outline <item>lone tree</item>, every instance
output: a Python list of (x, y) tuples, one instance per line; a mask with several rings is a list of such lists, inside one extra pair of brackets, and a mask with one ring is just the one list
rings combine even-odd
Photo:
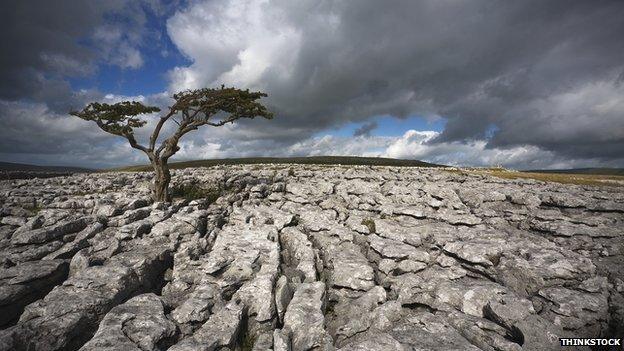
[[(242, 118), (248, 118), (263, 117), (271, 120), (273, 114), (257, 100), (268, 95), (261, 92), (222, 87), (216, 89), (208, 88), (185, 91), (173, 95), (174, 103), (169, 108), (168, 112), (160, 117), (149, 139), (149, 143), (146, 147), (138, 143), (134, 134), (134, 129), (142, 127), (148, 122), (138, 117), (139, 115), (160, 112), (160, 108), (152, 106), (147, 106), (140, 102), (132, 101), (125, 101), (113, 104), (93, 102), (87, 105), (83, 110), (69, 113), (84, 120), (96, 122), (97, 126), (106, 132), (126, 138), (131, 147), (143, 151), (148, 157), (155, 173), (152, 194), (154, 201), (171, 201), (168, 189), (171, 178), (168, 161), (179, 149), (178, 142), (184, 135), (205, 125), (217, 127), (230, 123)], [(157, 146), (159, 135), (163, 127), (170, 119), (178, 125), (174, 133)]]

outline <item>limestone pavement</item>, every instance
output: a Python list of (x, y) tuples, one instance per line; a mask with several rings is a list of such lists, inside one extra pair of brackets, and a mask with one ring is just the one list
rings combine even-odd
[(480, 175), (466, 175), (441, 169), (352, 166), (256, 165), (187, 169), (174, 172), (173, 183), (220, 187), (222, 195), (214, 202), (176, 199), (170, 204), (150, 202), (149, 191), (150, 173), (105, 173), (0, 182), (0, 350), (433, 350), (559, 350), (559, 337), (624, 337), (624, 188), (565, 185), (527, 180), (506, 180)]

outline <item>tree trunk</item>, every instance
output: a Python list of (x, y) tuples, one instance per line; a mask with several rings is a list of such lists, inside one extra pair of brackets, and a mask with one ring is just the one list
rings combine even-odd
[(155, 202), (170, 202), (169, 185), (171, 178), (171, 176), (167, 162), (168, 161), (155, 159), (151, 161), (155, 173), (154, 177), (153, 190), (152, 197)]

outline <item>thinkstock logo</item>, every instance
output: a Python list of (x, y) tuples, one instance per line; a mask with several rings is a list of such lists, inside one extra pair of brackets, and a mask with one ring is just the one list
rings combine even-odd
[(621, 348), (622, 343), (622, 339), (614, 338), (616, 339), (598, 338), (560, 338), (560, 345), (563, 346), (620, 346)]

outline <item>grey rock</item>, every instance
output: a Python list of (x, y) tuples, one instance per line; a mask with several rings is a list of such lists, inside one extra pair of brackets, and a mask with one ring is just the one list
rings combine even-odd
[(77, 232), (82, 230), (95, 221), (96, 217), (81, 217), (74, 220), (67, 221), (53, 225), (49, 227), (45, 227), (28, 231), (15, 232), (11, 240), (13, 244), (35, 244), (33, 243), (41, 244), (58, 238), (68, 234)]
[(375, 316), (372, 312), (377, 306), (386, 301), (386, 292), (382, 287), (376, 286), (354, 300), (346, 299), (338, 303), (333, 312), (334, 316), (328, 326), (328, 330), (333, 337), (337, 346), (343, 345), (345, 341), (357, 334), (365, 331), (371, 327)]
[(396, 324), (388, 333), (392, 338), (402, 345), (403, 349), (410, 350), (480, 350), (462, 336), (453, 326), (448, 323), (445, 319), (427, 312), (420, 312), (409, 316)]
[(497, 260), (509, 244), (506, 240), (502, 239), (490, 238), (491, 239), (473, 240), (466, 242), (451, 242), (444, 245), (443, 250), (448, 253), (460, 258), (473, 264), (489, 267), (494, 266)]
[(15, 326), (0, 332), (0, 339), (12, 340), (3, 349), (26, 350), (42, 350), (66, 348), (75, 348), (85, 342), (84, 338), (94, 331), (102, 317), (113, 307), (119, 304), (134, 293), (151, 288), (150, 283), (160, 271), (164, 271), (167, 251), (156, 247), (149, 247), (150, 256), (134, 260), (120, 260), (101, 266), (88, 267), (56, 287), (43, 299), (28, 305)]
[(289, 335), (285, 335), (283, 331), (279, 329), (275, 329), (273, 335), (273, 350), (276, 351), (291, 351), (292, 349), (290, 342), (290, 338)]
[(43, 299), (29, 305), (21, 316), (17, 325), (0, 332), (0, 339), (6, 339), (12, 341), (2, 350), (44, 350), (69, 348), (81, 345), (86, 340), (80, 339), (89, 335), (90, 331), (96, 328), (100, 318), (111, 308), (121, 302), (140, 287), (136, 274), (130, 268), (115, 266), (99, 266), (89, 268), (68, 280), (62, 285), (55, 288)]
[(518, 191), (511, 193), (510, 198), (511, 202), (515, 204), (524, 205), (528, 207), (537, 207), (541, 204), (541, 200), (538, 196), (522, 191)]
[(337, 287), (343, 287), (355, 290), (361, 290), (366, 291), (370, 289), (374, 286), (374, 273), (373, 268), (369, 265), (367, 260), (354, 244), (346, 243), (339, 246), (331, 259), (333, 267), (331, 275), (331, 285)]
[(586, 293), (561, 287), (552, 287), (539, 290), (539, 295), (554, 303), (550, 313), (541, 314), (547, 318), (556, 319), (563, 328), (572, 330), (576, 329), (589, 328), (589, 326), (605, 322), (608, 318), (608, 303), (606, 294)]
[(523, 342), (523, 349), (528, 350), (560, 350), (561, 348), (559, 339), (566, 336), (561, 327), (556, 325), (537, 315), (530, 315), (530, 316), (516, 324), (515, 326), (522, 336)]
[(430, 262), (430, 255), (426, 250), (414, 247), (413, 246), (392, 240), (382, 238), (376, 235), (370, 235), (368, 238), (371, 248), (381, 255), (383, 257), (397, 260), (409, 258), (421, 262)]
[(428, 264), (421, 262), (415, 261), (408, 259), (406, 260), (400, 261), (396, 266), (397, 273), (400, 274), (420, 271), (426, 268)]
[(176, 325), (166, 318), (163, 304), (159, 297), (154, 294), (144, 294), (135, 297), (116, 307), (106, 314), (93, 338), (79, 349), (83, 351), (92, 350), (134, 350), (139, 351), (164, 349), (176, 334)]
[(388, 333), (373, 333), (365, 335), (367, 337), (360, 337), (358, 340), (338, 349), (341, 351), (384, 351), (389, 350), (406, 351), (410, 349), (405, 347)]
[(275, 288), (275, 301), (278, 317), (281, 323), (283, 323), (283, 317), (288, 305), (290, 302), (294, 293), (290, 286), (290, 285), (286, 276), (281, 276), (277, 281)]
[(287, 309), (284, 319), (284, 330), (291, 335), (292, 350), (308, 350), (312, 349), (325, 350), (333, 350), (333, 343), (331, 337), (325, 329), (323, 310), (325, 295), (325, 285), (321, 282), (303, 283), (299, 285)]
[(481, 349), (489, 351), (503, 350), (508, 351), (519, 351), (524, 349), (521, 345), (524, 341), (521, 334), (517, 333), (511, 333), (507, 330), (489, 321), (476, 317), (455, 312), (451, 312), (446, 318), (449, 324), (453, 326), (462, 336)]
[(56, 285), (61, 283), (67, 277), (68, 271), (68, 265), (66, 261), (60, 260), (49, 260), (47, 261), (38, 261), (28, 262), (6, 269), (0, 269), (0, 326), (4, 325), (18, 318), (26, 305), (41, 298)]
[(0, 222), (1, 224), (15, 226), (17, 227), (26, 224), (27, 220), (25, 217), (8, 216), (0, 218)]
[(214, 305), (220, 302), (221, 299), (218, 287), (210, 283), (205, 283), (198, 286), (182, 304), (172, 311), (172, 316), (174, 320), (180, 324), (195, 322), (203, 322), (207, 320), (210, 315), (211, 310)]
[(376, 220), (375, 222), (376, 234), (382, 237), (406, 243), (413, 246), (420, 246), (422, 243), (422, 238), (415, 228), (404, 221), (400, 222), (387, 220)]
[[(202, 200), (150, 203), (150, 172), (85, 174), (45, 179), (0, 181), (0, 301), (5, 323), (0, 333), (0, 350), (47, 350), (51, 349), (206, 350), (228, 349), (319, 350), (520, 350), (559, 349), (559, 336), (598, 337), (620, 335), (624, 325), (624, 257), (624, 192), (618, 187), (579, 186), (519, 179), (513, 180), (443, 169), (357, 166), (275, 165), (221, 165), (212, 167), (172, 171), (174, 184), (220, 184), (227, 192), (213, 203)], [(38, 206), (37, 214), (22, 207)]]
[(315, 256), (312, 244), (308, 239), (306, 235), (298, 229), (294, 227), (289, 227), (283, 229), (279, 237), (283, 250), (285, 250), (284, 255), (290, 266), (296, 267), (296, 269), (303, 273), (305, 282), (312, 282), (316, 280)]
[(483, 312), (486, 317), (509, 330), (512, 330), (517, 323), (525, 319), (536, 312), (531, 301), (521, 298), (516, 297), (511, 294), (506, 294), (491, 300), (484, 306)]
[(234, 302), (232, 302), (216, 311), (211, 316), (209, 320), (200, 327), (192, 336), (183, 339), (178, 343), (172, 346), (169, 350), (174, 351), (180, 351), (201, 350), (203, 351), (216, 350), (224, 347), (232, 349), (240, 331), (241, 322), (244, 311), (244, 307)]
[(254, 341), (254, 343), (251, 351), (261, 351), (268, 350), (272, 349), (273, 345), (273, 333), (271, 333), (267, 332), (267, 333), (260, 334)]
[(80, 250), (89, 246), (88, 240), (93, 237), (104, 229), (104, 224), (97, 222), (90, 225), (77, 234), (73, 241), (66, 244), (60, 249), (44, 257), (43, 259), (67, 259), (72, 257), (76, 253)]

